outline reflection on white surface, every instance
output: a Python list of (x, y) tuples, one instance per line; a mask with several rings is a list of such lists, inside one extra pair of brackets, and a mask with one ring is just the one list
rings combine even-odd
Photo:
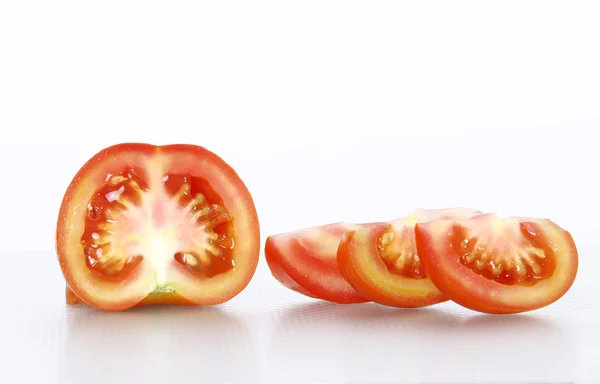
[(174, 383), (186, 381), (190, 383), (211, 382), (216, 377), (222, 382), (259, 382), (255, 348), (246, 324), (240, 319), (217, 308), (146, 307), (120, 313), (108, 313), (86, 308), (68, 308), (68, 324), (63, 356), (58, 374), (60, 383)]
[(576, 357), (573, 344), (557, 324), (532, 315), (502, 316), (477, 315), (471, 316), (435, 309), (401, 310), (368, 304), (345, 306), (323, 303), (300, 305), (285, 312), (274, 329), (269, 349), (270, 382), (376, 383), (447, 382), (460, 378), (459, 382), (503, 382), (558, 381), (572, 378), (576, 369)]
[(52, 253), (22, 253), (0, 254), (4, 261), (6, 286), (20, 288), (0, 290), (3, 315), (0, 328), (0, 384), (25, 383), (129, 384), (226, 383), (272, 384), (487, 383), (570, 383), (599, 384), (600, 329), (598, 325), (600, 308), (594, 262), (600, 248), (582, 247), (583, 267), (571, 291), (558, 302), (542, 310), (514, 316), (489, 316), (466, 310), (453, 303), (444, 303), (427, 309), (403, 310), (370, 304), (336, 305), (306, 298), (284, 288), (271, 277), (265, 265), (261, 263), (252, 284), (231, 302), (212, 308), (177, 307), (146, 307), (115, 313), (104, 312), (87, 307), (72, 307), (64, 304), (64, 282)]

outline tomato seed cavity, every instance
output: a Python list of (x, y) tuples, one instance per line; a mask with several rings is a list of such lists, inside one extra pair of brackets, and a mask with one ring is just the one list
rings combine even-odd
[(188, 175), (162, 175), (157, 184), (138, 176), (143, 173), (128, 169), (122, 172), (108, 175), (105, 183), (93, 196), (88, 205), (86, 226), (81, 241), (88, 267), (110, 277), (126, 277), (125, 272), (129, 272), (145, 258), (156, 268), (164, 269), (172, 259), (203, 276), (211, 277), (231, 269), (234, 265), (231, 254), (235, 246), (231, 230), (231, 217), (205, 181)]
[(416, 247), (413, 235), (408, 227), (402, 229), (398, 235), (392, 227), (379, 237), (378, 242), (378, 249), (379, 255), (390, 272), (395, 274), (413, 278), (426, 278), (418, 256), (416, 251)]
[(545, 276), (548, 268), (545, 251), (528, 243), (518, 244), (514, 243), (505, 236), (496, 234), (492, 235), (485, 233), (470, 237), (466, 229), (457, 226), (454, 231), (454, 238), (453, 247), (459, 255), (462, 263), (477, 273), (489, 279), (508, 285), (535, 283)]

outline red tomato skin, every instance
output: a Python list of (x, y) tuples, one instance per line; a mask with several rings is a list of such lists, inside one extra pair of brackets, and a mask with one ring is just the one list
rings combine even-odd
[(285, 287), (309, 297), (341, 304), (348, 304), (363, 303), (368, 301), (353, 288), (343, 277), (335, 264), (329, 265), (317, 259), (293, 237), (286, 239), (286, 250), (281, 249), (282, 247), (278, 242), (278, 235), (268, 237), (265, 244), (265, 258), (274, 277)]
[(265, 244), (265, 259), (273, 277), (286, 287), (300, 294), (313, 298), (318, 298), (297, 283), (288, 273), (279, 260), (283, 260), (283, 256), (275, 245), (272, 238), (268, 238)]

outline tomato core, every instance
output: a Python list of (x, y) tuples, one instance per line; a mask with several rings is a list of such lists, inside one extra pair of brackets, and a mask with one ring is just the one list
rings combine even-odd
[(106, 183), (97, 189), (87, 206), (88, 212), (81, 241), (88, 268), (110, 279), (124, 280), (141, 261), (149, 262), (154, 266), (156, 283), (160, 286), (168, 284), (166, 274), (168, 264), (174, 259), (194, 273), (202, 277), (213, 277), (234, 268), (232, 253), (234, 247), (232, 218), (224, 207), (222, 199), (212, 189), (209, 182), (201, 178), (179, 174), (147, 174), (143, 170), (128, 167), (120, 172), (106, 174)]

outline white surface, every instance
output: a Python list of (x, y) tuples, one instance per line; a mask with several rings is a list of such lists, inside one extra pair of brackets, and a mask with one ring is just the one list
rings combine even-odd
[(471, 206), (504, 214), (549, 216), (573, 231), (579, 240), (594, 240), (598, 230), (585, 219), (600, 215), (600, 188), (593, 176), (600, 159), (593, 131), (600, 129), (600, 2), (505, 1), (498, 3), (471, 1), (402, 2), (398, 1), (180, 1), (176, 2), (106, 1), (99, 3), (26, 1), (0, 1), (0, 172), (6, 184), (0, 195), (7, 202), (0, 225), (0, 249), (53, 249), (53, 228), (63, 191), (81, 164), (103, 147), (127, 140), (162, 144), (180, 142), (204, 145), (234, 165), (255, 196), (262, 222), (279, 231), (334, 220), (368, 221), (405, 214), (417, 207)]
[[(600, 350), (600, 331), (597, 326), (599, 306), (594, 272), (586, 262), (571, 291), (555, 304), (538, 311), (514, 316), (488, 316), (469, 311), (450, 303), (420, 310), (397, 310), (372, 304), (336, 305), (305, 298), (281, 286), (269, 276), (265, 263), (261, 262), (256, 277), (242, 294), (223, 306), (207, 308), (149, 307), (118, 313), (108, 313), (85, 307), (69, 307), (64, 304), (61, 276), (53, 254), (46, 252), (2, 253), (8, 270), (4, 282), (8, 288), (0, 293), (3, 315), (0, 337), (2, 364), (0, 383), (172, 383), (195, 382), (218, 383), (528, 383), (599, 383), (597, 363)], [(596, 257), (600, 247), (582, 246), (580, 250), (584, 261)]]
[[(598, 383), (594, 364), (599, 354), (597, 281), (592, 278), (598, 267), (598, 225), (600, 188), (596, 175), (600, 162), (596, 134), (600, 128), (600, 2), (486, 2), (312, 1), (200, 2), (102, 1), (0, 1), (0, 161), (2, 216), (0, 223), (0, 257), (5, 287), (0, 294), (4, 317), (0, 321), (0, 382), (104, 382), (108, 376), (145, 382), (191, 382), (342, 383), (503, 381), (524, 382), (547, 379)], [(219, 310), (147, 309), (112, 315), (63, 305), (63, 284), (53, 252), (57, 211), (65, 189), (78, 168), (99, 149), (125, 140), (161, 144), (185, 142), (203, 145), (219, 154), (237, 170), (253, 194), (260, 217), (263, 241), (270, 234), (342, 220), (360, 222), (394, 219), (417, 208), (467, 206), (506, 215), (550, 217), (571, 232), (581, 249), (581, 273), (572, 291), (558, 303), (530, 316), (480, 318), (449, 304), (432, 311), (395, 311), (367, 305), (345, 307), (312, 302), (282, 288), (269, 275), (263, 260), (249, 288)]]

